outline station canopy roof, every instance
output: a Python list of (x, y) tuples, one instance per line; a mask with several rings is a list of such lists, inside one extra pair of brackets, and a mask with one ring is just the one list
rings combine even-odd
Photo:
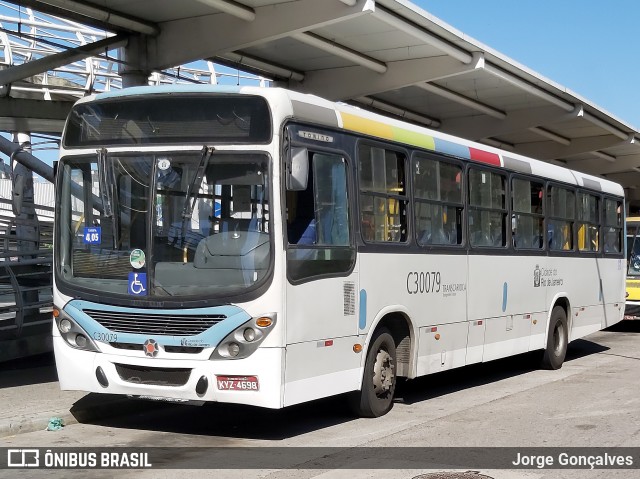
[(142, 35), (142, 62), (147, 69), (157, 70), (201, 59), (211, 59), (219, 63), (271, 77), (283, 86), (335, 100), (351, 103), (441, 131), (592, 174), (604, 176), (623, 185), (630, 200), (640, 203), (640, 134), (637, 129), (563, 86), (559, 85), (473, 39), (406, 0), (98, 0), (22, 0), (15, 3), (118, 33)]

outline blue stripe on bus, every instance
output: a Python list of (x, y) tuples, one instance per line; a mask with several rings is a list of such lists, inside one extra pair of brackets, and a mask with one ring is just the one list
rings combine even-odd
[(467, 159), (471, 158), (470, 154), (469, 147), (444, 140), (438, 138), (434, 138), (435, 142), (435, 150), (439, 152), (452, 155), (460, 158)]
[(367, 317), (366, 319), (367, 311), (367, 304), (366, 306), (367, 299), (367, 295), (366, 290), (362, 289), (360, 292), (359, 320), (359, 329), (363, 331), (366, 327)]
[(196, 335), (186, 336), (160, 335), (149, 333), (128, 333), (114, 332), (104, 327), (85, 313), (82, 309), (89, 309), (107, 311), (116, 311), (121, 313), (142, 314), (141, 310), (133, 308), (123, 308), (77, 300), (72, 300), (62, 310), (76, 321), (81, 328), (85, 330), (89, 337), (95, 341), (97, 337), (108, 337), (110, 333), (118, 336), (113, 342), (136, 344), (142, 344), (148, 339), (155, 339), (160, 345), (177, 346), (184, 346), (184, 341), (188, 339), (189, 344), (200, 347), (208, 348), (217, 346), (224, 338), (238, 327), (251, 319), (250, 315), (239, 307), (233, 306), (223, 306), (199, 309), (179, 310), (146, 310), (142, 313), (174, 316), (179, 315), (187, 316), (192, 315), (221, 314), (227, 317), (205, 331)]
[(508, 285), (506, 281), (503, 285), (503, 297), (502, 308), (502, 312), (505, 312), (507, 307), (508, 291)]

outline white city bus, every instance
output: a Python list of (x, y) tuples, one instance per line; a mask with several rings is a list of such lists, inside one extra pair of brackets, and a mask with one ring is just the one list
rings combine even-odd
[(320, 98), (276, 88), (175, 86), (134, 88), (84, 98), (73, 107), (65, 129), (57, 172), (54, 345), (61, 388), (192, 403), (215, 401), (278, 408), (347, 392), (356, 411), (363, 416), (380, 416), (391, 410), (397, 377), (411, 378), (538, 349), (544, 367), (561, 368), (569, 342), (622, 320), (624, 306), (623, 189), (612, 182), (453, 137)]

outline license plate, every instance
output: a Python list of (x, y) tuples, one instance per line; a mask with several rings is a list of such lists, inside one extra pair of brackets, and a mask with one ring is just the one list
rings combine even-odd
[(259, 391), (259, 384), (257, 376), (216, 376), (217, 380), (217, 385), (219, 390), (248, 391)]

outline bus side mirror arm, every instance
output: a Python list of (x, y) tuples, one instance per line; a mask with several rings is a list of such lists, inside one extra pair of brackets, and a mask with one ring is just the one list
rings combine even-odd
[(292, 146), (289, 150), (286, 163), (286, 187), (288, 191), (303, 191), (307, 189), (309, 165), (308, 150), (304, 147), (296, 147)]

